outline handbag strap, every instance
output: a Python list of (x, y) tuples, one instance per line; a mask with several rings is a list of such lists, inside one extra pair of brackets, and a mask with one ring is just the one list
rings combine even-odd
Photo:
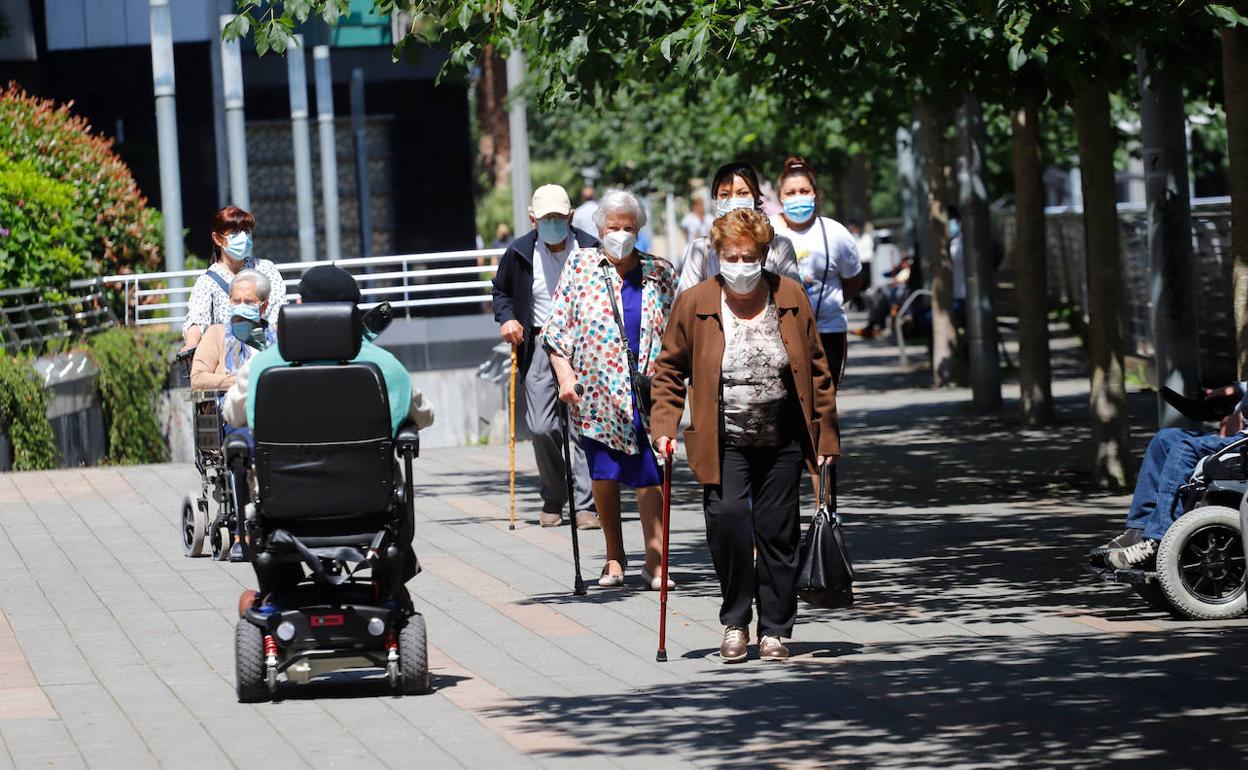
[(831, 479), (832, 475), (832, 463), (825, 462), (819, 469), (819, 486), (818, 505), (816, 515), (822, 515), (839, 525), (841, 524), (841, 517), (838, 510), (829, 510), (829, 491), (833, 483)]
[[(637, 356), (632, 350), (623, 319), (616, 299), (614, 285), (610, 276), (610, 267), (606, 264), (599, 264), (606, 285), (615, 321), (624, 342), (626, 356), (630, 372), (630, 382), (635, 383), (636, 378), (640, 376)], [(640, 407), (640, 394), (634, 393), (638, 400)]]
[(826, 232), (826, 228), (822, 217), (816, 217), (820, 226), (825, 256), (825, 265), (820, 285), (820, 291), (815, 310), (815, 318), (816, 326), (818, 325), (821, 308), (824, 297), (828, 274), (829, 269), (832, 256), (830, 253)]

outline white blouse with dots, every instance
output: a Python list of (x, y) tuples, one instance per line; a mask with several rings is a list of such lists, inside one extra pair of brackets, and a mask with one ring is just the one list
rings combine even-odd
[[(202, 334), (210, 324), (225, 324), (229, 322), (231, 304), (229, 294), (216, 280), (205, 274), (197, 278), (190, 294), (187, 315), (182, 328), (183, 333), (193, 325), (198, 325)], [(276, 325), (279, 310), (286, 302), (286, 289), (280, 273), (271, 261), (248, 256), (240, 269), (253, 269), (267, 277), (271, 287), (266, 317), (272, 327)], [(212, 264), (208, 270), (222, 278), (228, 288), (235, 275), (221, 261)]]

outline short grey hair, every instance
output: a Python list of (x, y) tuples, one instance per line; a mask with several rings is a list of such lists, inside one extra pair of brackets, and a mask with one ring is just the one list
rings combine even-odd
[(231, 283), (231, 294), (234, 285), (240, 282), (251, 282), (254, 284), (257, 296), (261, 303), (268, 301), (271, 291), (271, 284), (267, 276), (257, 270), (248, 268), (241, 271), (235, 275)]
[(647, 220), (646, 210), (637, 197), (628, 191), (616, 189), (606, 192), (602, 197), (597, 208), (593, 214), (593, 220), (600, 233), (605, 224), (607, 216), (617, 213), (627, 213), (634, 217), (638, 231), (645, 227)]

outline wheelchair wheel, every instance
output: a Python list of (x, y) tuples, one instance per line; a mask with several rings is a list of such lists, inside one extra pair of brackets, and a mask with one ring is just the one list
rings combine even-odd
[(235, 646), (236, 684), (237, 699), (241, 703), (254, 703), (269, 700), (271, 696), (266, 680), (264, 642), (261, 629), (244, 619), (240, 619), (236, 625)]
[(197, 557), (202, 555), (207, 526), (207, 515), (193, 500), (184, 496), (181, 508), (181, 529), (185, 557)]
[(228, 560), (230, 549), (232, 545), (232, 535), (230, 529), (225, 526), (221, 526), (214, 531), (211, 536), (211, 555), (214, 560), (223, 561)]
[(427, 639), (425, 622), (422, 615), (414, 614), (408, 620), (406, 625), (399, 633), (399, 658), (401, 677), (401, 692), (408, 695), (423, 694), (430, 690), (430, 675), (428, 667)]
[(1166, 597), (1177, 612), (1188, 618), (1214, 620), (1232, 618), (1243, 614), (1248, 607), (1248, 594), (1245, 590), (1245, 551), (1240, 535), (1239, 512), (1226, 506), (1205, 506), (1185, 514), (1175, 521), (1159, 545), (1157, 557), (1157, 579)]

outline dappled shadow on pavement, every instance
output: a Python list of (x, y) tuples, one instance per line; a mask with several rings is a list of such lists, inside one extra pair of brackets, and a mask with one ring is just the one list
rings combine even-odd
[[(967, 637), (833, 649), (828, 656), (800, 655), (787, 664), (748, 663), (707, 669), (696, 686), (658, 686), (615, 695), (532, 698), (493, 713), (498, 717), (534, 710), (609, 756), (624, 757), (660, 746), (678, 756), (724, 766), (830, 766), (916, 768), (971, 767), (1100, 767), (1193, 768), (1238, 767), (1248, 747), (1248, 709), (1243, 704), (1243, 679), (1238, 663), (1248, 651), (1248, 638), (1243, 633), (1213, 631), (1174, 638), (1156, 635), (1077, 637)], [(708, 667), (696, 658), (671, 665)]]

